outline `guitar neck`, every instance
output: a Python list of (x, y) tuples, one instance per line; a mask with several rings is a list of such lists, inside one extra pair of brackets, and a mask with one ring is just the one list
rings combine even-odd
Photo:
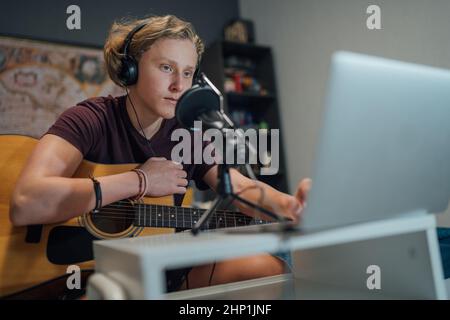
[[(139, 204), (135, 204), (135, 214), (134, 225), (142, 227), (164, 227), (184, 229), (192, 229), (202, 215), (208, 210), (204, 209), (159, 205)], [(213, 212), (208, 220), (205, 224), (205, 228), (207, 229), (230, 228), (255, 224), (263, 224), (268, 223), (264, 220), (252, 218), (239, 212), (236, 212), (224, 210), (217, 210)]]

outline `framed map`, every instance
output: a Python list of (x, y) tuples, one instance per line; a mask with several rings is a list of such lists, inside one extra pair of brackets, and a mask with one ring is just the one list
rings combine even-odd
[(123, 95), (125, 91), (113, 83), (108, 76), (104, 63), (102, 49), (59, 44), (25, 39), (0, 36), (0, 134), (20, 134), (40, 138), (55, 121), (64, 110), (88, 98), (96, 96)]

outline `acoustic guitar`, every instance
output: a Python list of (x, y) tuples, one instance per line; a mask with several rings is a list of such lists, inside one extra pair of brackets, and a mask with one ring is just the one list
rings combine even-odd
[[(146, 197), (140, 202), (124, 200), (102, 207), (99, 213), (94, 214), (90, 212), (60, 224), (38, 225), (22, 227), (14, 227), (9, 220), (9, 201), (17, 179), (27, 159), (38, 140), (30, 137), (15, 135), (0, 135), (0, 297), (21, 291), (47, 281), (66, 275), (68, 266), (76, 264), (83, 270), (94, 269), (92, 241), (99, 239), (112, 239), (170, 233), (180, 230), (192, 228), (205, 210), (185, 207), (192, 197), (192, 190), (189, 190), (181, 207), (173, 206), (173, 196), (154, 198)], [(265, 223), (261, 220), (256, 220), (238, 212), (224, 211), (217, 210), (211, 217), (206, 227), (210, 229), (234, 227)], [(87, 177), (91, 174), (97, 177), (125, 172), (135, 168), (137, 164), (106, 165), (83, 161), (73, 177)]]

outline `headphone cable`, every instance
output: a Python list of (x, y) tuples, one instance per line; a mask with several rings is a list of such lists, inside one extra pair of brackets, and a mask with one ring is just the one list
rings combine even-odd
[(147, 142), (151, 152), (152, 152), (153, 156), (156, 156), (156, 154), (153, 149), (150, 142), (145, 133), (139, 119), (135, 108), (131, 98), (130, 94), (128, 90), (128, 87), (125, 87), (128, 99), (129, 99), (131, 104), (136, 118), (139, 126), (144, 137)]

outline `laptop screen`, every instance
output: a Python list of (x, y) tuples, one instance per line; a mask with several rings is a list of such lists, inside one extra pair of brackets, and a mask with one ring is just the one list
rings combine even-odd
[(315, 156), (312, 187), (302, 221), (301, 226), (311, 228), (331, 227), (422, 212), (439, 213), (447, 208), (450, 192), (450, 71), (430, 67), (347, 52), (339, 52), (333, 55), (321, 133)]

